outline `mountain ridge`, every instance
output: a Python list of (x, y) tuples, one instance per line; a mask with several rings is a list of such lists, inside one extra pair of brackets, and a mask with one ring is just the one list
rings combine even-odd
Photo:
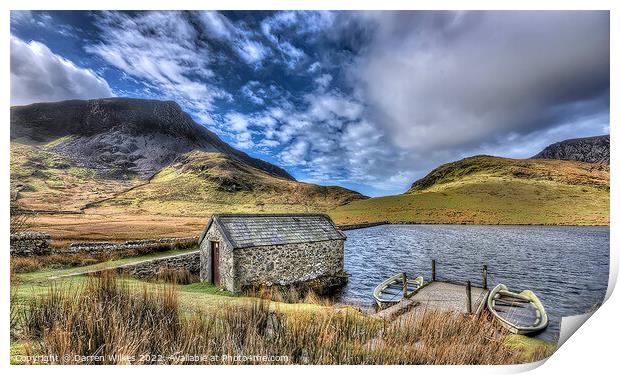
[(198, 124), (173, 101), (163, 101), (127, 98), (107, 98), (88, 100), (71, 100), (11, 107), (11, 142), (40, 144), (54, 142), (48, 149), (71, 158), (84, 166), (104, 171), (113, 176), (129, 178), (134, 175), (142, 179), (146, 179), (184, 153), (197, 150), (225, 153), (242, 162), (262, 170), (274, 176), (289, 180), (295, 180), (288, 172), (277, 166), (235, 149), (223, 141), (213, 132)]

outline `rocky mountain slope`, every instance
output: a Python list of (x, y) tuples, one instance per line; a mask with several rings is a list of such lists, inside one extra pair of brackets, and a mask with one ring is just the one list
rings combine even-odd
[(100, 171), (116, 178), (129, 178), (136, 176), (145, 180), (183, 154), (195, 150), (223, 153), (238, 161), (259, 169), (271, 175), (290, 180), (294, 180), (286, 171), (274, 165), (252, 157), (233, 148), (224, 142), (214, 133), (194, 122), (175, 102), (120, 98), (91, 100), (74, 100), (49, 103), (39, 103), (11, 108), (11, 141), (26, 144), (49, 144), (48, 150), (70, 158), (82, 166)]
[(205, 217), (215, 212), (278, 210), (297, 212), (325, 210), (366, 197), (356, 192), (338, 187), (326, 187), (298, 182), (281, 168), (250, 156), (231, 147), (209, 130), (197, 124), (173, 102), (115, 98), (84, 101), (77, 100), (52, 103), (43, 103), (11, 108), (11, 190), (23, 207), (41, 211), (81, 211), (86, 209), (91, 215), (103, 211), (114, 214), (189, 215)]
[(607, 135), (591, 137), (571, 139), (555, 143), (547, 147), (539, 153), (531, 158), (534, 159), (547, 159), (570, 160), (592, 163), (599, 163), (610, 164), (610, 136)]
[(410, 190), (401, 195), (373, 198), (348, 204), (335, 209), (329, 214), (341, 224), (380, 221), (411, 223), (486, 224), (542, 224), (565, 225), (609, 225), (609, 165), (557, 160), (533, 159), (520, 160), (488, 156), (476, 156), (440, 166), (418, 181), (414, 182)]

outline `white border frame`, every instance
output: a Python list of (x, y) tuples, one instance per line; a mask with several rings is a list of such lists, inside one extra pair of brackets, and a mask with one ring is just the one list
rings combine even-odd
[[(618, 32), (620, 3), (609, 0), (593, 0), (585, 1), (565, 0), (561, 2), (545, 0), (497, 1), (472, 0), (468, 1), (444, 0), (421, 2), (413, 2), (386, 0), (379, 2), (344, 0), (346, 1), (306, 0), (284, 1), (269, 0), (257, 1), (229, 0), (225, 2), (217, 2), (182, 0), (168, 1), (154, 0), (148, 1), (92, 0), (88, 2), (69, 0), (59, 0), (52, 2), (37, 0), (2, 2), (3, 50), (2, 67), (4, 71), (2, 97), (4, 104), (4, 125), (2, 129), (2, 163), (0, 167), (6, 182), (1, 186), (0, 203), (4, 213), (2, 217), (3, 243), (8, 244), (9, 208), (9, 160), (10, 70), (9, 66), (10, 34), (10, 9), (47, 9), (51, 10), (70, 9), (210, 9), (243, 10), (266, 9), (339, 9), (343, 10), (364, 9), (437, 9), (441, 10), (464, 9), (525, 10), (586, 10), (599, 9), (610, 10), (611, 55), (610, 67), (618, 66)], [(563, 320), (564, 329), (570, 324), (576, 329), (583, 325), (554, 355), (541, 363), (513, 366), (420, 366), (409, 370), (427, 373), (508, 373), (526, 371), (536, 368), (546, 362), (538, 371), (545, 373), (565, 372), (570, 373), (605, 370), (614, 366), (618, 356), (616, 347), (618, 342), (620, 307), (619, 296), (611, 296), (617, 279), (618, 265), (619, 233), (612, 224), (610, 232), (610, 272), (606, 301), (590, 320), (576, 317)], [(5, 303), (0, 321), (6, 339), (2, 341), (1, 366), (9, 371), (9, 313), (8, 309), (9, 289), (9, 252), (5, 247), (0, 262), (0, 273), (3, 277), (2, 292)], [(112, 371), (168, 373), (172, 371), (204, 372), (208, 371), (227, 372), (247, 371), (246, 366), (208, 367), (192, 366), (172, 369), (168, 366), (140, 367), (118, 366)], [(16, 373), (44, 372), (83, 373), (85, 368), (78, 366), (50, 366), (43, 368), (36, 366), (12, 366), (10, 370)], [(619, 75), (611, 69), (610, 124), (618, 119), (618, 102), (614, 102)], [(615, 172), (611, 174), (611, 213), (610, 222), (615, 224), (618, 205), (618, 176)], [(352, 366), (346, 369), (334, 366), (321, 366), (320, 371), (335, 373), (345, 370), (364, 371), (399, 371), (401, 369)], [(284, 373), (293, 370), (288, 366), (253, 366), (251, 370), (263, 373)], [(313, 366), (297, 366), (293, 372), (309, 373), (318, 370)], [(94, 373), (106, 373), (111, 370), (102, 366), (91, 366), (87, 371)], [(620, 161), (618, 155), (612, 151), (611, 166), (616, 166)], [(618, 143), (613, 135), (610, 140), (612, 150)]]

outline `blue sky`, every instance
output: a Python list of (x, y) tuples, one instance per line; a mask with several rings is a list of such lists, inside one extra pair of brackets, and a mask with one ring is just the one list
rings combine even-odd
[(281, 166), (299, 180), (328, 185), (341, 185), (372, 196), (402, 193), (411, 183), (442, 163), (477, 154), (522, 158), (535, 154), (546, 145), (563, 139), (609, 133), (609, 12), (373, 12), (282, 11), (278, 12), (88, 12), (78, 11), (48, 12), (12, 11), (11, 16), (11, 105), (68, 99), (120, 96), (177, 101), (197, 122), (216, 132), (228, 143), (248, 153)]

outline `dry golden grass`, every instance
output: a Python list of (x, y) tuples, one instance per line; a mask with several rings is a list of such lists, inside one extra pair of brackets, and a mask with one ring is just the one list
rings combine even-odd
[[(73, 364), (199, 364), (265, 364), (262, 356), (282, 359), (281, 364), (503, 364), (539, 359), (550, 353), (537, 352), (525, 359), (521, 353), (504, 344), (505, 335), (486, 317), (474, 317), (428, 312), (397, 324), (390, 324), (347, 309), (327, 309), (311, 312), (301, 310), (284, 314), (263, 300), (240, 306), (225, 306), (212, 313), (185, 314), (180, 311), (178, 296), (173, 286), (135, 293), (109, 274), (99, 278), (91, 278), (82, 288), (64, 289), (51, 288), (48, 293), (26, 302), (17, 322), (12, 326), (12, 339), (25, 354), (57, 354), (52, 363)], [(247, 355), (244, 361), (235, 360), (231, 355)]]
[(181, 217), (157, 215), (139, 215), (128, 214), (106, 215), (94, 213), (89, 209), (85, 215), (45, 215), (39, 214), (31, 223), (31, 230), (43, 231), (50, 234), (54, 240), (53, 245), (58, 246), (65, 246), (72, 242), (93, 240), (112, 241), (123, 241), (137, 239), (148, 239), (168, 237), (181, 237), (198, 236), (208, 221), (209, 217)]
[(326, 296), (318, 296), (313, 289), (307, 289), (301, 290), (292, 286), (272, 286), (270, 287), (262, 286), (248, 290), (243, 293), (245, 296), (258, 298), (271, 301), (287, 303), (291, 304), (300, 303), (327, 306), (331, 306), (335, 304), (334, 300)]

